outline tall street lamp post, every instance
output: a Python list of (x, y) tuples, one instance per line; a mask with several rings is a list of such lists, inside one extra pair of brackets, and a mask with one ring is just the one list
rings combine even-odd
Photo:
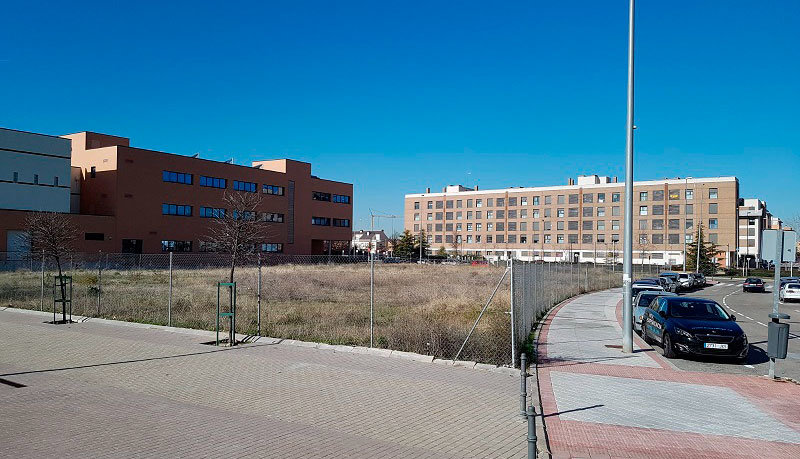
[(627, 111), (626, 140), (626, 163), (625, 196), (624, 245), (623, 270), (623, 293), (624, 297), (623, 318), (623, 329), (622, 350), (626, 353), (633, 353), (633, 330), (632, 285), (633, 215), (633, 165), (634, 95), (634, 22), (635, 0), (629, 0), (629, 29)]

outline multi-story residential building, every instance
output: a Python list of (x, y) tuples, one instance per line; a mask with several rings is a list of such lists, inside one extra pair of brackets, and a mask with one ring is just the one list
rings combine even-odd
[(375, 249), (377, 253), (385, 253), (389, 248), (389, 239), (383, 230), (369, 231), (371, 230), (359, 230), (353, 232), (351, 245), (353, 249), (359, 252), (368, 252)]
[[(27, 210), (54, 210), (67, 213), (71, 207), (82, 231), (77, 250), (93, 252), (100, 250), (114, 252), (147, 253), (170, 251), (196, 252), (205, 250), (210, 225), (215, 218), (228, 212), (224, 199), (226, 193), (258, 193), (262, 197), (257, 217), (265, 226), (261, 251), (294, 254), (326, 253), (333, 243), (350, 244), (351, 232), (353, 188), (351, 184), (322, 179), (311, 174), (311, 164), (287, 159), (252, 162), (251, 167), (131, 147), (127, 138), (89, 132), (81, 132), (53, 139), (66, 153), (66, 163), (60, 165), (69, 175), (71, 147), (72, 197), (68, 183), (60, 192), (58, 207), (28, 206)], [(18, 214), (11, 218), (4, 218), (0, 231), (23, 231), (24, 215)], [(16, 249), (5, 237), (0, 251)], [(5, 171), (8, 158), (4, 155), (0, 159)]]
[(740, 199), (738, 211), (739, 215), (739, 238), (738, 249), (739, 265), (747, 264), (752, 267), (756, 266), (761, 260), (761, 255), (762, 232), (766, 229), (781, 229), (783, 225), (781, 220), (773, 215), (768, 211), (766, 202), (755, 198)]
[[(579, 177), (577, 183), (571, 178), (567, 186), (525, 187), (489, 190), (470, 189), (459, 185), (445, 187), (441, 193), (409, 194), (405, 196), (405, 228), (417, 234), (424, 233), (432, 249), (443, 247), (448, 251), (502, 259), (512, 257), (530, 260), (596, 262), (621, 262), (624, 210), (624, 184), (608, 177), (592, 175)], [(738, 238), (738, 179), (734, 177), (682, 178), (634, 182), (634, 263), (669, 265), (681, 265), (684, 261), (686, 244), (695, 241), (700, 223), (707, 238), (721, 248), (717, 260), (723, 267), (735, 260)]]

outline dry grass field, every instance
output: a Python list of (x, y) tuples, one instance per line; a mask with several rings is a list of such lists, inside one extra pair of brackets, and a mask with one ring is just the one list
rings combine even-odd
[[(504, 269), (491, 266), (392, 264), (377, 263), (375, 271), (375, 346), (433, 355), (440, 358), (453, 358), (501, 275)], [(262, 300), (261, 315), (262, 335), (336, 344), (369, 345), (369, 264), (289, 265), (262, 267)], [(73, 312), (80, 315), (165, 325), (167, 321), (169, 274), (164, 270), (103, 270), (99, 309), (97, 298), (98, 273), (94, 271), (76, 271), (71, 273), (74, 281)], [(173, 272), (172, 326), (214, 330), (217, 292), (216, 282), (226, 279), (225, 269), (178, 269)], [(507, 277), (460, 358), (500, 364), (508, 363), (510, 352), (510, 295)], [(41, 276), (37, 271), (0, 272), (0, 305), (39, 310), (41, 306)], [(257, 269), (240, 267), (237, 271), (237, 332), (253, 334), (257, 333)], [(52, 311), (52, 272), (45, 276), (44, 310)], [(228, 302), (223, 291), (223, 304)]]

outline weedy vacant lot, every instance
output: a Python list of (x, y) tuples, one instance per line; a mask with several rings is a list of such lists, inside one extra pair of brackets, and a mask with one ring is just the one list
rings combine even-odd
[[(392, 264), (377, 263), (375, 271), (374, 309), (375, 346), (434, 355), (441, 358), (453, 358), (502, 274), (504, 269), (491, 266)], [(267, 336), (352, 345), (369, 345), (370, 277), (369, 264), (331, 264), (266, 266), (262, 268), (261, 289), (261, 334)], [(75, 314), (155, 324), (166, 324), (169, 293), (169, 273), (165, 270), (112, 270), (74, 272), (73, 310)], [(227, 272), (223, 269), (178, 269), (173, 271), (172, 306), (172, 326), (214, 330), (217, 303), (217, 282), (226, 280)], [(510, 297), (507, 277), (465, 349), (461, 358), (501, 364), (510, 360)], [(0, 305), (39, 310), (42, 306), (42, 281), (39, 271), (0, 272)], [(237, 332), (253, 334), (257, 332), (257, 298), (258, 272), (256, 268), (241, 268), (236, 271), (237, 289)], [(53, 309), (52, 272), (45, 274), (43, 310), (49, 311)], [(227, 290), (222, 290), (222, 304), (227, 307)]]

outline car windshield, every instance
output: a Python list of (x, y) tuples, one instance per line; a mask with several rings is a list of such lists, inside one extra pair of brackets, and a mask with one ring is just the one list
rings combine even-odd
[(754, 278), (749, 278), (744, 282), (749, 283), (757, 283), (761, 281), (760, 279)]
[(729, 315), (717, 304), (713, 302), (703, 301), (698, 301), (685, 300), (681, 301), (669, 301), (669, 312), (670, 316), (678, 318), (685, 318), (711, 320), (729, 320)]
[(800, 284), (795, 283), (791, 283), (786, 286), (787, 289), (800, 289)]
[(639, 299), (637, 306), (640, 307), (645, 308), (649, 306), (652, 301), (657, 295), (652, 295), (642, 294)]

